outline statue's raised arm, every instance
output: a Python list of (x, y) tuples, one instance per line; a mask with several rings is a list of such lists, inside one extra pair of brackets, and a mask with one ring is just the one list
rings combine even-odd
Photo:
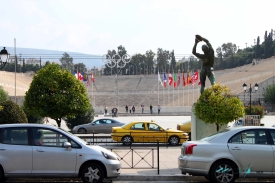
[[(214, 60), (214, 51), (211, 44), (210, 43), (207, 39), (199, 35), (196, 35), (195, 38), (195, 43), (193, 47), (192, 53), (198, 58), (201, 59), (202, 63), (202, 69), (200, 73), (201, 89), (201, 94), (204, 90), (206, 77), (207, 75), (211, 83), (211, 85), (215, 84), (215, 77), (213, 72)], [(201, 40), (207, 44), (202, 45), (202, 50), (204, 54), (197, 53), (196, 50), (197, 45)]]

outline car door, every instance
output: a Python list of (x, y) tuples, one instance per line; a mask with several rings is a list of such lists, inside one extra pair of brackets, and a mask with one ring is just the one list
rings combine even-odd
[(105, 119), (103, 120), (104, 122), (102, 132), (103, 133), (111, 133), (112, 131), (112, 127), (118, 126), (115, 124), (118, 124), (110, 119)]
[(133, 138), (134, 142), (147, 142), (147, 138), (146, 134), (147, 135), (145, 127), (145, 123), (141, 122), (137, 122), (139, 123), (134, 123), (130, 128), (130, 134)]
[(161, 127), (156, 124), (152, 123), (147, 123), (148, 131), (148, 140), (151, 142), (157, 142), (159, 139), (159, 142), (167, 142), (167, 135), (165, 131), (163, 131)]
[[(76, 171), (76, 163), (77, 161), (76, 156), (77, 150), (74, 148), (67, 148), (63, 147), (63, 143), (70, 141), (67, 136), (57, 131), (51, 129), (41, 128), (33, 128), (32, 132), (33, 140), (33, 167), (32, 174), (38, 174), (42, 173), (45, 174), (74, 174)], [(36, 139), (35, 138), (38, 132), (42, 134), (41, 138), (42, 144), (35, 144)]]
[(102, 119), (98, 119), (100, 120), (97, 120), (92, 123), (91, 124), (89, 130), (90, 128), (90, 133), (102, 133), (104, 127), (103, 124), (104, 126), (104, 121)]
[(28, 129), (27, 127), (12, 127), (8, 128), (4, 128), (1, 130), (0, 147), (0, 162), (3, 167), (5, 175), (6, 174), (31, 174), (32, 168), (32, 147), (29, 140)]
[[(275, 157), (275, 134), (275, 130), (269, 130), (270, 134), (271, 134), (271, 138), (272, 138), (271, 144), (273, 151), (273, 157)], [(273, 176), (275, 176), (275, 166), (274, 168), (275, 164), (275, 158), (273, 160), (273, 168), (272, 173), (273, 171)]]
[(246, 130), (239, 133), (233, 136), (228, 142), (228, 147), (231, 154), (237, 159), (241, 166), (241, 170), (245, 175), (247, 177), (253, 176), (255, 175), (259, 177), (270, 176), (272, 173), (274, 156), (272, 147), (268, 140), (267, 131), (263, 129), (255, 129), (251, 130)]

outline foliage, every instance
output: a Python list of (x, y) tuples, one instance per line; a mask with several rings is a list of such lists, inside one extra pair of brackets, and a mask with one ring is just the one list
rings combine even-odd
[[(263, 118), (264, 114), (264, 108), (263, 106), (255, 105), (251, 105), (251, 115), (260, 115), (260, 118)], [(245, 108), (245, 113), (246, 115), (250, 115), (250, 106), (246, 107)]]
[(63, 69), (72, 70), (73, 66), (73, 58), (71, 57), (70, 56), (68, 53), (64, 52), (63, 55), (59, 60), (61, 64), (61, 66)]
[(89, 111), (82, 115), (78, 115), (74, 118), (71, 118), (69, 117), (65, 119), (66, 124), (69, 129), (72, 130), (75, 126), (89, 123), (93, 121), (94, 119), (95, 113), (93, 108), (91, 105), (91, 109)]
[(86, 71), (87, 71), (87, 69), (85, 65), (86, 64), (80, 63), (76, 63), (78, 64), (74, 64), (74, 70), (82, 73)]
[(32, 123), (43, 124), (44, 122), (44, 118), (42, 117), (32, 116), (34, 115), (29, 114), (26, 110), (24, 106), (22, 106), (22, 110), (25, 112), (28, 122), (28, 123)]
[[(8, 93), (4, 90), (2, 86), (0, 86), (0, 103), (5, 101), (9, 100), (9, 98)], [(0, 104), (0, 110), (3, 108)]]
[(273, 83), (272, 85), (268, 85), (268, 87), (266, 89), (264, 94), (263, 95), (266, 102), (273, 105), (275, 104), (275, 86)]
[(90, 105), (88, 95), (85, 87), (82, 82), (76, 79), (75, 76), (68, 71), (64, 69), (60, 69), (59, 65), (55, 64), (50, 64), (38, 71), (37, 75), (35, 75), (33, 79), (29, 89), (26, 93), (24, 102), (24, 106), (26, 110), (29, 114), (34, 116), (49, 117), (55, 120), (60, 128), (61, 119), (65, 117), (69, 117), (74, 118), (76, 115), (83, 114), (89, 110), (90, 110)]
[(217, 131), (219, 130), (220, 126), (225, 125), (229, 122), (237, 119), (244, 116), (244, 107), (241, 101), (236, 97), (232, 97), (230, 94), (229, 90), (226, 86), (218, 84), (216, 84), (211, 87), (204, 90), (204, 91), (199, 98), (196, 104), (195, 105), (195, 113), (198, 118), (202, 120), (206, 123), (210, 123), (211, 124), (215, 123), (217, 127)]
[(21, 109), (19, 105), (10, 100), (8, 100), (1, 103), (0, 104), (3, 108), (0, 112), (0, 116), (1, 116), (0, 120), (0, 124), (4, 124), (21, 123), (27, 123), (27, 119), (26, 115), (22, 109)]

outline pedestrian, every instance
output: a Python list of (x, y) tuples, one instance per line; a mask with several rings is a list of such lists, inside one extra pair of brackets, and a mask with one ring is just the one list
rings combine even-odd
[(142, 103), (141, 107), (142, 109), (142, 113), (144, 113), (144, 105)]
[(47, 125), (49, 122), (48, 117), (45, 117), (45, 121)]
[(135, 108), (133, 104), (132, 109), (134, 115), (135, 112)]
[(150, 113), (153, 114), (153, 107), (150, 103)]
[(104, 114), (107, 115), (107, 111), (108, 107), (106, 105), (104, 109)]
[(128, 113), (128, 106), (126, 104), (125, 109), (126, 109), (126, 113)]
[(160, 113), (161, 108), (159, 104), (158, 106), (158, 114), (160, 114)]

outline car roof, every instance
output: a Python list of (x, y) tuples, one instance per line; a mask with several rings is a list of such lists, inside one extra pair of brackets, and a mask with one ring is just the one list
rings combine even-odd
[(258, 129), (256, 128), (261, 129), (274, 129), (274, 127), (270, 127), (260, 126), (243, 126), (239, 127), (235, 127), (227, 128), (228, 129), (231, 131), (238, 130), (253, 129)]
[(141, 120), (137, 120), (139, 121), (133, 121), (130, 123), (138, 123), (142, 122), (145, 123), (143, 122), (148, 123), (157, 123), (153, 120), (149, 121)]
[(16, 123), (14, 124), (0, 124), (0, 128), (11, 127), (45, 127), (55, 129), (60, 127), (49, 125), (41, 124), (25, 123)]

